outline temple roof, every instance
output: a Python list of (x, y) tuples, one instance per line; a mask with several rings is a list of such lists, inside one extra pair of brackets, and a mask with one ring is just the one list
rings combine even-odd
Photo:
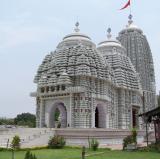
[(114, 72), (114, 74), (116, 81), (119, 85), (120, 86), (125, 88), (136, 89), (140, 89), (139, 78), (129, 58), (126, 54), (126, 49), (124, 49), (124, 48), (119, 41), (112, 39), (112, 43), (111, 40), (111, 35), (109, 31), (107, 37), (109, 37), (108, 40), (105, 41), (105, 45), (101, 45), (103, 44), (103, 42), (99, 44), (98, 49), (103, 55), (106, 59), (107, 61), (111, 66)]
[[(103, 58), (101, 54), (97, 51), (96, 46), (91, 40), (88, 36), (81, 33), (80, 34), (79, 29), (77, 23), (76, 26), (75, 33), (71, 34), (68, 35), (63, 38), (62, 42), (59, 43), (55, 51), (50, 53), (44, 59), (42, 63), (39, 67), (34, 82), (40, 84), (42, 80), (43, 81), (43, 85), (46, 81), (46, 85), (51, 84), (56, 84), (65, 82), (64, 77), (66, 80), (66, 77), (69, 84), (70, 82), (69, 80), (71, 76), (89, 76), (106, 80), (110, 80), (111, 79), (109, 66)], [(43, 76), (47, 77), (44, 82)]]
[(134, 26), (133, 27), (132, 15), (129, 20), (129, 24), (127, 28), (122, 30), (119, 34), (117, 39), (121, 42), (121, 44), (125, 47), (127, 51), (126, 53), (129, 58), (130, 56), (131, 61), (134, 66), (136, 71), (139, 75), (140, 77), (140, 81), (143, 89), (146, 90), (155, 92), (155, 78), (154, 71), (153, 60), (151, 50), (148, 42), (146, 37), (143, 33), (142, 30)]

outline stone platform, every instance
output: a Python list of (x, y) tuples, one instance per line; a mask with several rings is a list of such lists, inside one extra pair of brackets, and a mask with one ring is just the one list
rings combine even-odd
[[(11, 142), (14, 135), (19, 135), (21, 139), (21, 147), (25, 148), (28, 147), (35, 147), (46, 146), (50, 137), (56, 135), (54, 134), (59, 135), (64, 137), (68, 146), (83, 146), (83, 145), (87, 146), (89, 145), (89, 141), (93, 138), (98, 140), (100, 144), (100, 147), (108, 147), (114, 149), (120, 149), (122, 148), (123, 138), (127, 136), (131, 133), (129, 130), (125, 130), (105, 129), (96, 129), (98, 128), (89, 129), (63, 128), (58, 129), (50, 128), (12, 128), (14, 129), (8, 128), (10, 129), (0, 129), (0, 147), (6, 147), (8, 139), (9, 139), (9, 146)], [(138, 131), (138, 135), (137, 140), (140, 145), (144, 144), (145, 136), (145, 131)]]
[[(131, 134), (132, 133), (128, 130), (124, 130), (106, 129), (95, 129), (97, 128), (89, 129), (74, 129), (69, 128), (65, 129), (55, 129), (55, 134), (58, 135), (63, 136), (66, 140), (66, 144), (72, 146), (81, 146), (83, 145), (88, 146), (89, 144), (89, 140), (93, 139), (93, 138), (98, 140), (100, 145), (100, 147), (109, 147), (111, 148), (113, 144), (114, 146), (115, 147), (122, 148), (123, 139), (127, 136)], [(138, 131), (138, 135), (137, 138), (138, 144), (142, 144), (144, 142), (145, 132), (146, 131)]]

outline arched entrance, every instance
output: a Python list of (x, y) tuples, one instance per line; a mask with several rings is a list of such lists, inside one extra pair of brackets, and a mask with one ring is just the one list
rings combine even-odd
[(106, 128), (106, 110), (104, 105), (98, 104), (95, 110), (95, 127), (98, 128)]
[(49, 127), (54, 128), (58, 125), (58, 127), (63, 128), (67, 127), (67, 111), (65, 106), (64, 103), (55, 103), (51, 109), (49, 116)]

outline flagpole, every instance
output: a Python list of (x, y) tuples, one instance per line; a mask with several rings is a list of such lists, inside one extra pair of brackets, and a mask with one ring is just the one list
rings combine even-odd
[(131, 6), (132, 4), (132, 0), (130, 0), (130, 16), (132, 14), (132, 10)]

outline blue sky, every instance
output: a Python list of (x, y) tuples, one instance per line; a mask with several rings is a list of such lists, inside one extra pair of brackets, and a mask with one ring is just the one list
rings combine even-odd
[[(117, 10), (121, 8), (128, 0), (0, 0), (0, 74), (1, 72), (0, 81), (0, 116), (13, 117), (18, 113), (27, 112), (35, 113), (35, 99), (30, 97), (29, 93), (36, 90), (36, 86), (33, 82), (33, 79), (39, 65), (46, 54), (54, 50), (57, 45), (65, 35), (73, 31), (75, 22), (79, 20), (81, 32), (85, 33), (91, 37), (96, 44), (105, 39), (106, 37), (106, 31), (108, 27), (111, 27), (113, 36), (116, 37), (119, 31), (124, 28), (128, 20), (129, 9), (122, 11)], [(156, 0), (132, 0), (132, 10), (134, 22), (137, 25), (143, 30), (148, 39), (152, 51), (155, 68), (157, 94), (160, 89), (160, 1)]]

